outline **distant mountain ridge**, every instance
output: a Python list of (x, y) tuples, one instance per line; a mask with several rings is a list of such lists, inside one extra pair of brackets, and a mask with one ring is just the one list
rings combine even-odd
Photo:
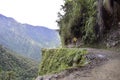
[(40, 26), (34, 26), (27, 24), (22, 24), (16, 21), (12, 18), (6, 17), (0, 14), (0, 44), (1, 44), (6, 47), (16, 52), (25, 56), (33, 59), (38, 60), (40, 59), (40, 53), (41, 53), (40, 49), (43, 48), (52, 48), (59, 47), (60, 45), (60, 39), (59, 35), (57, 31), (53, 30)]

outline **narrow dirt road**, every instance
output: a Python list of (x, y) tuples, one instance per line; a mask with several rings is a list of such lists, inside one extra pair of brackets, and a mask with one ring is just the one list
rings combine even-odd
[(106, 51), (108, 50), (97, 49), (87, 48), (88, 52), (89, 52), (88, 57), (89, 57), (91, 61), (91, 65), (90, 63), (89, 65), (85, 67), (72, 69), (63, 71), (63, 72), (57, 74), (45, 76), (41, 76), (43, 77), (40, 79), (39, 77), (35, 80), (116, 80), (120, 80), (120, 52)]
[(104, 50), (93, 49), (89, 49), (87, 50), (91, 53), (99, 54), (103, 54), (109, 59), (102, 64), (93, 68), (94, 69), (86, 69), (82, 71), (81, 70), (75, 71), (69, 74), (69, 75), (59, 79), (55, 79), (58, 80), (120, 80), (120, 52), (115, 52)]

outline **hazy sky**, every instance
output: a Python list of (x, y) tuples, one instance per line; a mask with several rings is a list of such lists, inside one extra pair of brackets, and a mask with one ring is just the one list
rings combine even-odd
[(33, 25), (46, 26), (46, 27), (54, 29), (54, 28), (58, 28), (57, 25), (57, 23), (55, 22), (57, 18), (57, 12), (60, 10), (61, 6), (59, 5), (63, 4), (63, 0), (0, 0), (0, 14), (2, 14), (8, 17), (12, 17), (19, 22), (23, 23), (27, 23)]

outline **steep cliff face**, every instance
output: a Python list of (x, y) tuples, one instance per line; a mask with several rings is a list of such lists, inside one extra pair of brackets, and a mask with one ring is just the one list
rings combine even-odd
[[(77, 38), (76, 44), (77, 42), (78, 47), (81, 47), (81, 45), (86, 46), (90, 45), (91, 47), (94, 43), (96, 45), (100, 44), (101, 45), (102, 43), (102, 46), (107, 47), (106, 44), (107, 44), (106, 42), (109, 34), (111, 34), (111, 31), (114, 33), (112, 30), (114, 30), (114, 28), (118, 28), (115, 30), (119, 29), (120, 15), (120, 1), (118, 0), (86, 0), (88, 1), (82, 0), (75, 0), (77, 1), (71, 0), (66, 0), (62, 8), (65, 13), (65, 14), (62, 15), (62, 13), (58, 15), (60, 16), (58, 22), (58, 23), (60, 27), (60, 33), (62, 42), (64, 46), (68, 46), (72, 44), (74, 45), (74, 43), (73, 39), (76, 38)], [(120, 43), (116, 43), (117, 45)], [(119, 37), (119, 35), (116, 36)], [(114, 43), (113, 41), (112, 43)], [(94, 47), (96, 47), (95, 45)]]
[(23, 24), (19, 23), (13, 19), (8, 17), (6, 17), (0, 14), (0, 44), (1, 44), (14, 51), (25, 56), (39, 61), (40, 60), (41, 52), (41, 48), (54, 48), (59, 46), (60, 44), (60, 40), (58, 32), (41, 26), (34, 26), (27, 24)]

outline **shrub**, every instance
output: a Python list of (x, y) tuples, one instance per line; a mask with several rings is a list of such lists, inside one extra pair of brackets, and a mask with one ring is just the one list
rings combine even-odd
[(46, 74), (59, 72), (63, 70), (79, 66), (83, 66), (86, 62), (86, 59), (84, 55), (88, 52), (84, 49), (79, 49), (73, 48), (69, 49), (65, 48), (60, 48), (62, 49), (46, 49), (42, 50), (43, 54), (42, 52), (42, 60), (40, 66), (39, 75), (42, 75)]

